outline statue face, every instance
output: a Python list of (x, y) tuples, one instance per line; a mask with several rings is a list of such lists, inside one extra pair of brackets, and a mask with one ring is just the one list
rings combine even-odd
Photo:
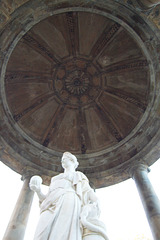
[(62, 160), (61, 159), (62, 166), (64, 169), (74, 165), (74, 163), (72, 159), (68, 156), (67, 155), (63, 155)]

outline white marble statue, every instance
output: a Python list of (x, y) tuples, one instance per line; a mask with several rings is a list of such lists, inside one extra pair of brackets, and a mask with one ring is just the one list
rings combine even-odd
[[(40, 201), (40, 208), (41, 212), (39, 222), (35, 233), (34, 240), (77, 240), (88, 239), (83, 238), (83, 216), (86, 214), (83, 214), (82, 209), (89, 204), (93, 204), (98, 207), (98, 200), (94, 192), (89, 185), (87, 177), (82, 173), (78, 171), (75, 171), (79, 164), (76, 157), (69, 152), (65, 152), (62, 157), (61, 161), (64, 172), (52, 178), (48, 193), (49, 194), (45, 195), (41, 192), (41, 177), (37, 176), (32, 177), (30, 183), (30, 188), (37, 193)], [(82, 223), (80, 217), (80, 215), (82, 218)], [(108, 238), (102, 238), (106, 240)], [(97, 240), (100, 238), (96, 238)]]

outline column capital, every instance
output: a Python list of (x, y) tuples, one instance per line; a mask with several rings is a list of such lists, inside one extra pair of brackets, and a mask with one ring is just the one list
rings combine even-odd
[(32, 176), (37, 175), (41, 175), (41, 172), (33, 168), (26, 166), (28, 167), (25, 167), (23, 168), (21, 180), (23, 181), (27, 179), (30, 179)]
[(142, 162), (143, 163), (135, 163), (133, 166), (129, 167), (128, 171), (131, 178), (132, 177), (133, 178), (135, 173), (139, 172), (143, 172), (141, 171), (146, 172), (148, 172), (146, 173), (150, 172), (150, 169), (147, 164)]

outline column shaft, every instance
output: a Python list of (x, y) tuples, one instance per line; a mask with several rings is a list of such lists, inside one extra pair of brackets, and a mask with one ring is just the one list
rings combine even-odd
[(19, 197), (12, 215), (3, 238), (3, 240), (23, 240), (28, 219), (32, 203), (34, 192), (29, 189), (29, 179), (25, 179), (23, 185), (22, 189), (20, 193)]
[(135, 181), (140, 197), (142, 201), (143, 206), (148, 220), (152, 233), (155, 240), (160, 240), (160, 202), (156, 194), (148, 177), (147, 169), (149, 169), (146, 166), (140, 165), (135, 167), (132, 170), (132, 176)]

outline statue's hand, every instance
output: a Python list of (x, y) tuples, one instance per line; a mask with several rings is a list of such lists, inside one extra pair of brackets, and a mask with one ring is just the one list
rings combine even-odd
[(39, 176), (36, 175), (34, 176), (30, 179), (30, 181), (29, 185), (31, 190), (37, 193), (37, 194), (39, 198), (40, 202), (42, 202), (45, 198), (46, 197), (41, 191), (42, 178)]
[(39, 176), (36, 175), (34, 176), (30, 179), (29, 185), (31, 190), (37, 193), (40, 193), (41, 192), (41, 188), (40, 187), (42, 182), (42, 178)]
[(31, 190), (37, 193), (41, 192), (40, 186), (36, 185), (29, 184)]

